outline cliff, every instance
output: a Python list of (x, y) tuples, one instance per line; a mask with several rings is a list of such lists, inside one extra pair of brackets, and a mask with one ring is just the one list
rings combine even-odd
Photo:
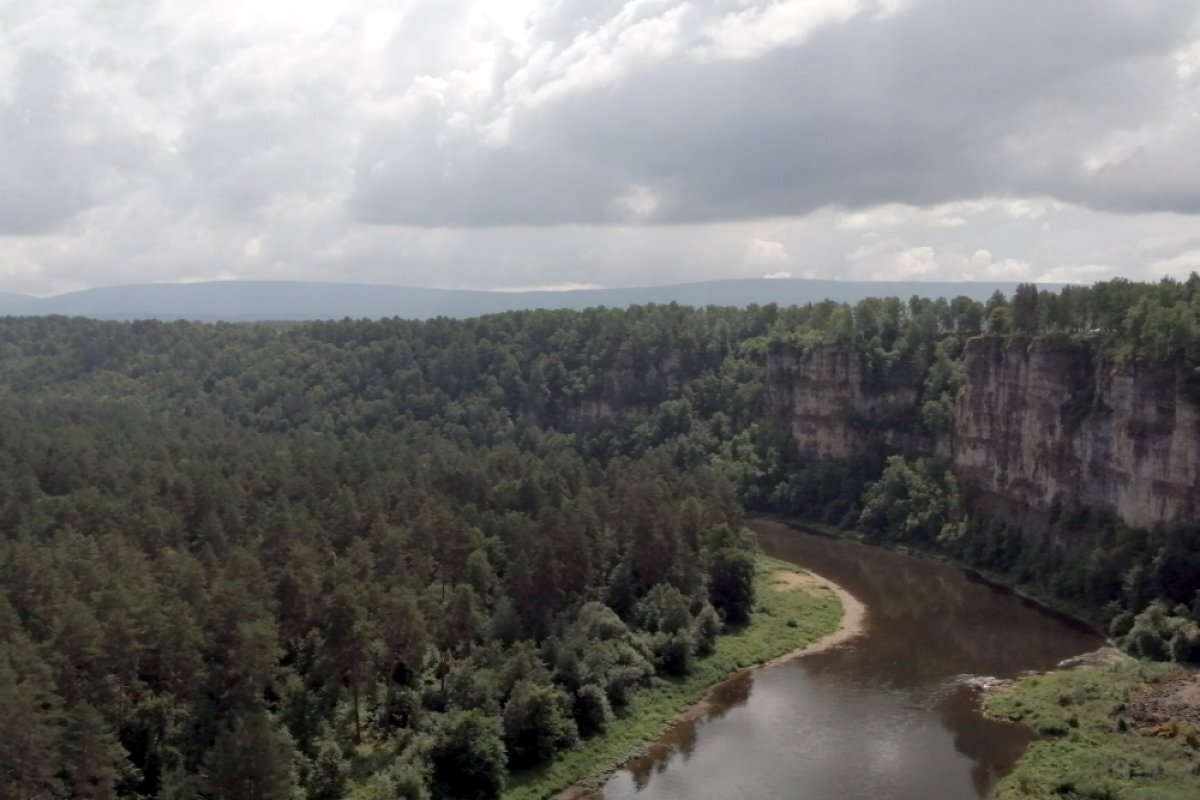
[(879, 447), (895, 451), (924, 452), (931, 448), (933, 440), (918, 433), (916, 424), (921, 383), (919, 376), (901, 375), (878, 385), (866, 378), (867, 372), (857, 353), (850, 348), (836, 345), (816, 345), (803, 351), (785, 350), (772, 354), (768, 361), (764, 401), (770, 415), (787, 426), (800, 452), (814, 458), (848, 460)]
[(1131, 526), (1147, 529), (1197, 521), (1200, 502), (1200, 407), (1182, 391), (1182, 376), (1176, 367), (1107, 363), (1089, 342), (1048, 338), (986, 337), (969, 340), (963, 353), (968, 382), (957, 398), (951, 460), (962, 484), (973, 489), (975, 510), (993, 513), (1011, 522), (1036, 527), (1048, 521), (1057, 509), (1100, 508), (1113, 512)]
[(935, 452), (949, 460), (973, 512), (1002, 519), (1032, 532), (1042, 529), (1059, 513), (1079, 508), (1106, 509), (1138, 529), (1191, 523), (1200, 518), (1200, 405), (1184, 389), (1182, 371), (1177, 367), (1111, 363), (1098, 353), (1093, 341), (1048, 337), (982, 337), (968, 340), (963, 354), (966, 382), (956, 399), (952, 429), (936, 437), (922, 433), (917, 422), (922, 383), (918, 376), (886, 381), (877, 389), (863, 377), (868, 371), (854, 350), (833, 345), (771, 354), (765, 391), (767, 410), (787, 425), (801, 454), (814, 458), (847, 460), (871, 451), (920, 456)]

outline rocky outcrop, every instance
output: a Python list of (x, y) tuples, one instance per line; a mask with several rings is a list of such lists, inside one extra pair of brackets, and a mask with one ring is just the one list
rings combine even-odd
[(765, 405), (771, 415), (788, 426), (799, 450), (810, 457), (837, 460), (853, 459), (875, 446), (907, 452), (929, 450), (933, 440), (919, 435), (915, 426), (921, 381), (902, 378), (889, 381), (877, 388), (865, 379), (864, 366), (854, 350), (836, 345), (816, 345), (804, 350), (786, 350), (770, 355), (765, 390)]
[(954, 468), (964, 486), (973, 490), (973, 505), (1013, 523), (1035, 528), (1049, 521), (1058, 511), (1084, 507), (1110, 510), (1133, 527), (1150, 528), (1196, 522), (1200, 508), (1200, 407), (1185, 392), (1180, 368), (1105, 362), (1090, 342), (1050, 338), (984, 337), (968, 341), (964, 355), (968, 383), (957, 399), (954, 436), (950, 446)]
[(919, 376), (876, 382), (866, 381), (864, 365), (854, 349), (830, 345), (773, 353), (768, 360), (766, 407), (787, 425), (800, 452), (812, 458), (849, 460), (873, 449), (915, 456), (936, 452), (950, 460), (972, 510), (1035, 532), (1046, 527), (1058, 514), (1080, 508), (1106, 509), (1133, 527), (1150, 529), (1200, 521), (1200, 404), (1187, 389), (1182, 368), (1106, 361), (1091, 340), (985, 336), (968, 341), (963, 357), (967, 383), (956, 398), (953, 429), (935, 438), (922, 432), (917, 420), (922, 388)]

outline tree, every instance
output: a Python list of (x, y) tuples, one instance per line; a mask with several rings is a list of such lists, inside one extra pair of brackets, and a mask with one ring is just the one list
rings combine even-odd
[(128, 755), (99, 711), (84, 701), (68, 712), (64, 740), (64, 760), (66, 768), (66, 781), (71, 797), (81, 800), (115, 800), (119, 783), (128, 775), (134, 772), (128, 760)]
[(749, 619), (755, 602), (755, 567), (753, 555), (746, 549), (737, 545), (735, 535), (727, 527), (717, 530), (713, 537), (715, 546), (709, 557), (709, 601), (728, 624), (739, 624)]
[(866, 531), (879, 538), (906, 541), (915, 540), (929, 543), (955, 537), (960, 530), (958, 523), (958, 490), (953, 476), (935, 459), (909, 460), (897, 455), (889, 457), (882, 475), (875, 481), (868, 483), (863, 493), (863, 508), (859, 521)]
[(635, 633), (610, 607), (592, 601), (581, 608), (576, 619), (565, 631), (555, 664), (557, 680), (569, 690), (577, 690), (586, 685), (593, 684), (602, 687), (611, 704), (620, 705), (625, 703), (631, 690), (642, 684), (655, 673), (642, 635)]
[(1039, 321), (1038, 307), (1039, 303), (1039, 297), (1036, 285), (1028, 283), (1022, 283), (1016, 287), (1011, 306), (1013, 328), (1019, 333), (1030, 335), (1037, 332)]
[(498, 719), (475, 710), (455, 711), (444, 716), (435, 730), (430, 759), (433, 769), (432, 779), (441, 797), (469, 800), (488, 800), (499, 797), (504, 787), (507, 761), (501, 726)]
[(578, 740), (578, 730), (572, 715), (571, 699), (559, 688), (551, 685), (522, 681), (516, 685), (504, 707), (503, 716), (504, 736), (510, 763), (516, 768), (529, 767), (548, 760), (559, 751), (573, 746)]
[(386, 708), (391, 709), (393, 696), (397, 682), (407, 682), (419, 674), (429, 637), (424, 617), (412, 592), (406, 588), (392, 588), (385, 599), (380, 620), (380, 626), (382, 635), (381, 650), (383, 654), (384, 673), (387, 689)]
[(342, 800), (349, 775), (349, 766), (340, 746), (330, 731), (326, 728), (315, 744), (315, 753), (308, 771), (306, 787), (309, 800)]
[(31, 643), (23, 637), (11, 642), (0, 642), (0, 797), (28, 800), (50, 800), (61, 797), (62, 785), (58, 776), (60, 764), (58, 753), (63, 730), (61, 701), (53, 687), (49, 669), (38, 656)]
[(204, 761), (206, 774), (205, 795), (212, 800), (292, 800), (295, 751), (291, 738), (267, 712), (251, 711), (234, 717), (225, 724)]
[(586, 737), (601, 734), (607, 729), (612, 720), (613, 715), (610, 702), (604, 689), (596, 684), (587, 684), (577, 690), (574, 697), (573, 714), (580, 735)]

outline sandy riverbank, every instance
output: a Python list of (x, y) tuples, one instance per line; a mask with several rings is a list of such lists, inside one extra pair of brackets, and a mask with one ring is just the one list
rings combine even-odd
[[(791, 590), (805, 590), (818, 587), (831, 591), (842, 605), (843, 613), (839, 628), (823, 638), (764, 663), (744, 668), (729, 675), (725, 681), (732, 680), (746, 672), (774, 667), (805, 655), (829, 650), (855, 638), (865, 631), (866, 607), (845, 589), (824, 577), (806, 570), (791, 575), (803, 576), (801, 581), (789, 580), (786, 589)], [(713, 696), (721, 684), (717, 684), (699, 701), (684, 709), (677, 715), (672, 724), (699, 719), (705, 716), (710, 709)]]

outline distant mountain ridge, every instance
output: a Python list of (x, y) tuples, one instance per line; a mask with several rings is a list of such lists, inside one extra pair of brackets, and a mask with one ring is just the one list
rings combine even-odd
[(34, 300), (37, 299), (32, 296), (16, 293), (0, 291), (0, 308), (11, 304)]
[(398, 317), (420, 319), (442, 316), (462, 318), (513, 310), (544, 309), (580, 309), (599, 306), (622, 307), (638, 304), (674, 302), (690, 306), (768, 304), (793, 305), (826, 300), (854, 303), (868, 297), (898, 296), (906, 299), (913, 295), (951, 298), (961, 295), (983, 301), (999, 290), (1010, 296), (1018, 284), (1010, 282), (863, 282), (797, 279), (734, 279), (659, 286), (561, 291), (507, 292), (419, 288), (377, 284), (241, 281), (176, 284), (141, 284), (98, 288), (42, 298), (0, 293), (0, 316), (61, 315), (123, 320), (142, 319), (216, 321), (290, 321), (324, 319)]

